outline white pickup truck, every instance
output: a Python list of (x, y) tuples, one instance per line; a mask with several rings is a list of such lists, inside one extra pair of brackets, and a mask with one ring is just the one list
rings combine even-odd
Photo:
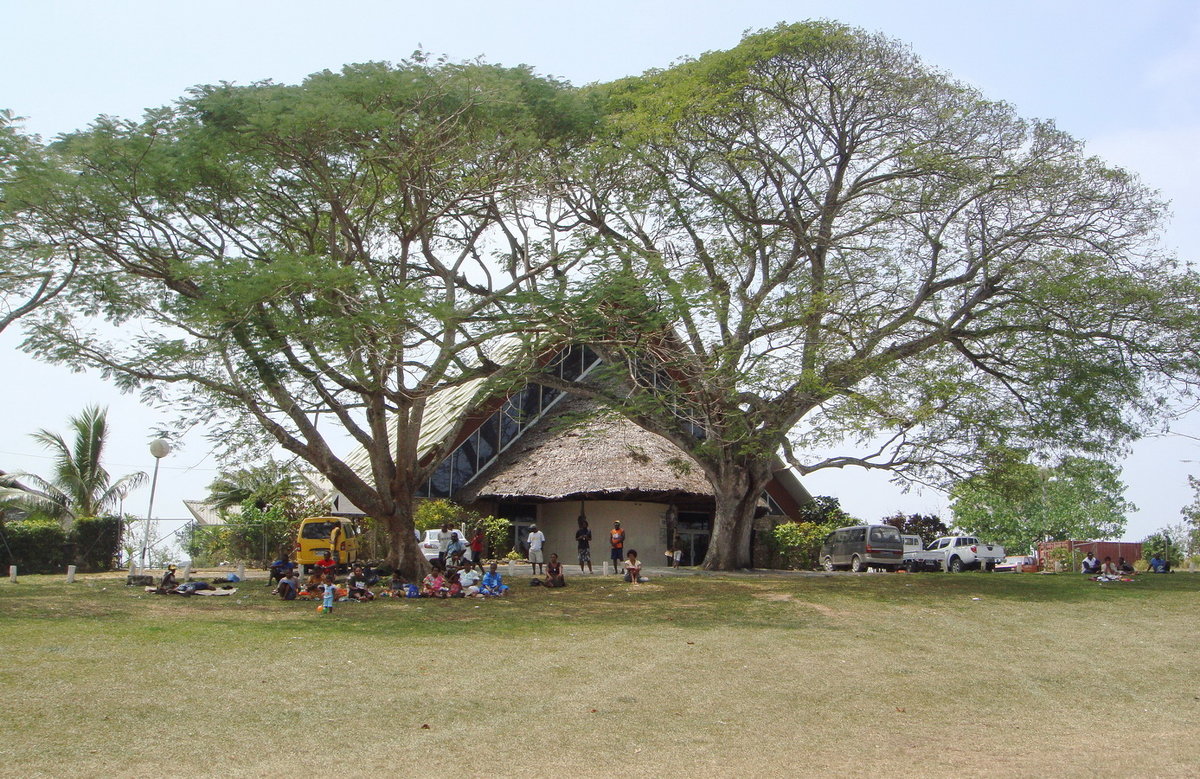
[(977, 538), (970, 536), (947, 536), (935, 540), (922, 551), (906, 552), (903, 566), (907, 566), (909, 571), (933, 569), (958, 573), (965, 570), (975, 569), (991, 571), (1005, 559), (1005, 550), (999, 545), (981, 543)]

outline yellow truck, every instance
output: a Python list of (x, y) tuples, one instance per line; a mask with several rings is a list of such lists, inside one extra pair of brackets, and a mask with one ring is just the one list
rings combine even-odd
[(356, 524), (345, 518), (323, 516), (306, 518), (301, 521), (294, 550), (294, 559), (303, 574), (309, 573), (318, 560), (322, 559), (325, 552), (329, 552), (337, 565), (337, 570), (344, 570), (359, 560), (360, 550), (359, 545), (360, 533)]

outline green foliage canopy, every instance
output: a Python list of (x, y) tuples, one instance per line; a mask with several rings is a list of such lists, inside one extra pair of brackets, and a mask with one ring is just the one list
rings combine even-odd
[(1054, 467), (1042, 468), (1029, 463), (1017, 452), (997, 452), (986, 470), (957, 484), (951, 491), (951, 508), (957, 529), (1003, 545), (1015, 553), (1028, 549), (1041, 540), (1098, 540), (1118, 537), (1124, 530), (1128, 513), (1137, 509), (1124, 498), (1125, 484), (1120, 480), (1120, 469), (1105, 461), (1081, 457), (1065, 457)]
[[(222, 445), (247, 457), (278, 444), (324, 474), (352, 503), (387, 526), (393, 555), (412, 577), (425, 565), (412, 538), (413, 494), (445, 452), (417, 453), (428, 399), (437, 391), (500, 371), (482, 346), (521, 324), (505, 312), (546, 277), (554, 285), (574, 260), (558, 243), (559, 215), (548, 202), (552, 179), (543, 173), (550, 150), (568, 147), (589, 122), (587, 106), (561, 85), (520, 68), (430, 61), (421, 54), (397, 66), (373, 62), (315, 74), (299, 85), (203, 86), (170, 107), (149, 111), (140, 122), (105, 117), (54, 145), (62, 169), (32, 178), (12, 194), (48, 241), (76, 245), (90, 274), (61, 306), (39, 318), (27, 346), (40, 357), (74, 366), (95, 366), (124, 389), (140, 388), (147, 399), (178, 410), (186, 423), (207, 422)], [(317, 422), (329, 415), (366, 453), (366, 462), (350, 464), (336, 454)], [(121, 338), (86, 325), (90, 315), (122, 326)]]
[(900, 42), (835, 24), (815, 21), (748, 34), (738, 46), (594, 89), (605, 109), (604, 130), (574, 179), (578, 217), (592, 232), (596, 259), (574, 305), (565, 309), (566, 327), (609, 359), (617, 391), (593, 388), (636, 422), (669, 438), (694, 457), (714, 485), (719, 509), (707, 566), (726, 568), (742, 564), (752, 507), (781, 448), (799, 473), (844, 466), (888, 469), (901, 477), (947, 484), (984, 467), (987, 451), (998, 446), (1033, 448), (1050, 439), (1065, 450), (1093, 455), (1119, 450), (1177, 389), (1193, 387), (1200, 371), (1195, 345), (1200, 334), (1200, 278), (1154, 248), (1164, 204), (1132, 175), (1086, 155), (1081, 144), (1046, 121), (1031, 120), (924, 65)]

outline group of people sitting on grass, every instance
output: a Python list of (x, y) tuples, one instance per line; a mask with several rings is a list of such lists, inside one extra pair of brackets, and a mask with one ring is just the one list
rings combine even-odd
[(323, 600), (326, 606), (331, 606), (332, 602), (370, 601), (380, 597), (431, 597), (436, 598), (459, 597), (502, 597), (509, 588), (503, 582), (494, 562), (482, 576), (473, 567), (449, 568), (436, 559), (432, 563), (433, 570), (418, 584), (407, 582), (398, 571), (393, 573), (385, 588), (376, 592), (370, 588), (381, 579), (362, 565), (354, 565), (343, 584), (337, 584), (335, 573), (314, 569), (306, 581), (301, 583), (295, 570), (288, 570), (279, 581), (273, 592), (285, 600)]
[(505, 595), (509, 588), (503, 582), (496, 563), (492, 563), (486, 572), (481, 575), (473, 566), (465, 565), (460, 568), (446, 565), (439, 560), (431, 561), (432, 570), (423, 578), (418, 591), (419, 597), (435, 598), (498, 597)]
[(1106, 556), (1102, 562), (1090, 551), (1081, 564), (1081, 573), (1085, 574), (1116, 578), (1133, 575), (1135, 571), (1134, 567), (1126, 561), (1124, 557), (1119, 557), (1118, 562), (1114, 563), (1111, 557)]

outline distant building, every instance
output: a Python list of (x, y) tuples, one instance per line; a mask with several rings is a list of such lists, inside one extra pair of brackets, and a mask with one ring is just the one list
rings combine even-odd
[[(546, 534), (546, 553), (557, 552), (566, 563), (575, 561), (577, 519), (586, 515), (592, 534), (593, 561), (598, 567), (609, 555), (608, 533), (616, 519), (626, 532), (625, 549), (636, 549), (647, 565), (663, 565), (673, 538), (681, 545), (683, 565), (699, 564), (707, 551), (715, 506), (712, 490), (699, 467), (672, 443), (586, 401), (531, 382), (508, 397), (477, 397), (483, 383), (479, 380), (449, 389), (430, 400), (417, 454), (424, 457), (452, 434), (454, 447), (420, 492), (420, 497), (445, 497), (483, 513), (510, 519), (518, 550), (533, 522)], [(792, 472), (782, 465), (761, 500), (753, 559), (765, 561), (764, 533), (773, 523), (796, 517), (800, 506), (812, 499)], [(587, 347), (575, 346), (563, 350), (548, 363), (561, 378), (572, 381), (583, 377), (598, 364), (598, 357)], [(334, 492), (333, 513), (349, 516), (362, 515), (344, 496)], [(364, 473), (370, 468), (366, 452), (359, 450), (346, 459), (348, 464)]]

